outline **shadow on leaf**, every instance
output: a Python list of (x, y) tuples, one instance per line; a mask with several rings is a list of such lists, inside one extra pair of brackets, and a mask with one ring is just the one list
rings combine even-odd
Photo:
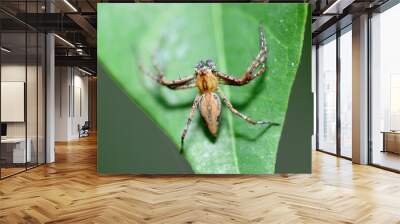
[[(245, 110), (251, 103), (255, 97), (256, 96), (260, 94), (261, 92), (267, 88), (266, 78), (264, 76), (268, 74), (264, 73), (264, 74), (254, 80), (253, 79), (254, 84), (249, 91), (251, 91), (250, 96), (246, 98), (248, 99), (242, 100), (241, 99), (241, 103), (235, 103), (234, 106), (239, 110)], [(236, 87), (234, 86), (230, 88), (242, 88), (240, 87)], [(233, 102), (236, 99), (232, 99)]]
[(281, 124), (269, 124), (256, 135), (254, 135), (250, 136), (243, 133), (238, 132), (234, 135), (237, 137), (243, 139), (247, 141), (254, 141), (256, 140), (263, 135), (264, 135), (264, 133), (268, 131), (272, 126), (278, 126)]

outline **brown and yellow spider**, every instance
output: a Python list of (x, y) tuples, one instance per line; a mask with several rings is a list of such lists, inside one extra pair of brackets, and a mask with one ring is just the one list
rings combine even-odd
[(216, 66), (212, 60), (200, 61), (195, 68), (195, 72), (194, 75), (184, 78), (176, 80), (168, 80), (164, 78), (165, 76), (160, 67), (153, 58), (153, 64), (158, 75), (152, 75), (144, 71), (142, 67), (140, 67), (144, 73), (149, 76), (160, 84), (174, 90), (184, 89), (197, 87), (199, 90), (199, 95), (197, 95), (193, 103), (192, 108), (184, 129), (181, 135), (181, 152), (183, 149), (183, 145), (186, 134), (193, 117), (196, 109), (198, 108), (202, 117), (207, 125), (208, 129), (212, 135), (216, 136), (218, 129), (221, 112), (221, 106), (220, 95), (224, 102), (231, 112), (253, 125), (259, 124), (276, 125), (279, 124), (268, 121), (257, 121), (252, 119), (236, 110), (228, 99), (219, 88), (219, 84), (238, 86), (246, 85), (252, 80), (262, 75), (266, 69), (265, 63), (267, 55), (267, 50), (264, 30), (261, 23), (259, 28), (260, 42), (260, 51), (241, 78), (236, 78), (225, 74), (216, 70)]

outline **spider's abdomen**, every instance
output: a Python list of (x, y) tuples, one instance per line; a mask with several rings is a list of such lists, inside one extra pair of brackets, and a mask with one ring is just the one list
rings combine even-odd
[(215, 92), (218, 88), (218, 78), (211, 72), (208, 73), (200, 75), (198, 75), (196, 81), (196, 85), (199, 89), (201, 93), (211, 92)]
[(216, 135), (218, 130), (219, 122), (221, 111), (221, 104), (219, 96), (215, 93), (210, 92), (208, 93), (204, 93), (201, 97), (200, 101), (199, 102), (199, 109), (200, 113), (204, 120), (211, 134)]

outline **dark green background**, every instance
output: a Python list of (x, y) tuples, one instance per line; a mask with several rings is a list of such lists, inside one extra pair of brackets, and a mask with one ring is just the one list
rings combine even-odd
[[(103, 173), (135, 173), (160, 174), (168, 174), (193, 173), (185, 158), (178, 153), (176, 147), (160, 128), (151, 121), (147, 116), (121, 89), (109, 76), (99, 64), (98, 69), (98, 148), (104, 150), (98, 150), (98, 172)], [(284, 127), (279, 144), (275, 173), (311, 173), (311, 146), (313, 102), (311, 90), (311, 39), (310, 24), (311, 18), (308, 18), (306, 29), (301, 62), (290, 96), (288, 110), (286, 114)]]

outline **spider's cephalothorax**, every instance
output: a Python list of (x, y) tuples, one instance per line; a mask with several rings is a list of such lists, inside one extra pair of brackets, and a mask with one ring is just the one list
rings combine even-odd
[(236, 78), (225, 74), (216, 70), (215, 64), (212, 60), (200, 61), (195, 68), (195, 74), (182, 79), (172, 80), (168, 80), (164, 78), (164, 74), (157, 63), (153, 60), (154, 67), (159, 74), (155, 76), (144, 72), (162, 85), (175, 90), (197, 87), (199, 91), (199, 95), (195, 99), (185, 127), (181, 136), (181, 151), (183, 148), (184, 140), (196, 109), (198, 109), (209, 130), (212, 135), (216, 136), (218, 131), (219, 122), (221, 113), (221, 98), (231, 112), (253, 125), (260, 124), (265, 124), (276, 125), (278, 124), (268, 121), (256, 121), (250, 118), (236, 110), (228, 99), (219, 88), (219, 84), (238, 86), (244, 85), (263, 74), (266, 69), (265, 63), (267, 56), (267, 49), (264, 31), (262, 25), (260, 25), (260, 51), (245, 72), (241, 78)]
[(201, 94), (205, 93), (214, 92), (219, 89), (218, 88), (219, 83), (218, 78), (214, 73), (215, 71), (216, 73), (214, 61), (210, 60), (204, 61), (206, 62), (200, 61), (199, 64), (196, 66), (195, 71), (196, 81), (195, 83), (199, 90)]

